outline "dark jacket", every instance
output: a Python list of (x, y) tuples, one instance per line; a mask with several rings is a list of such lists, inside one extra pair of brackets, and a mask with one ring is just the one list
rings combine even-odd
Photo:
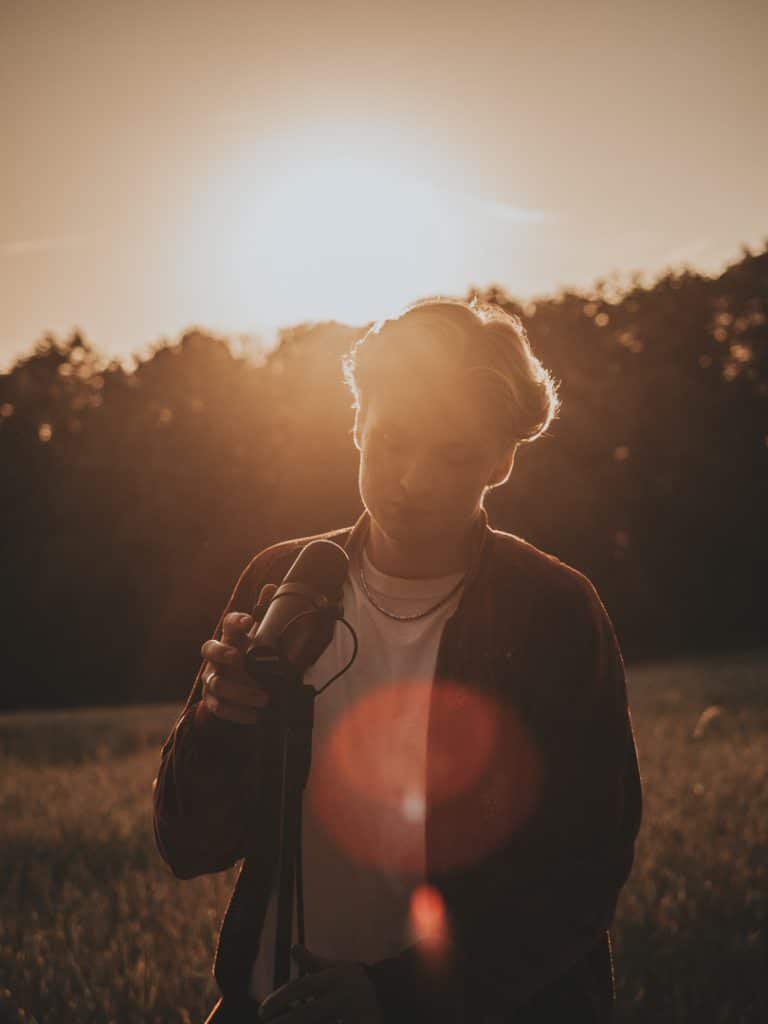
[[(609, 616), (587, 577), (518, 537), (489, 528), (484, 514), (474, 535), (473, 557), (460, 604), (443, 629), (431, 699), (427, 746), (426, 878), (442, 895), (451, 925), (454, 955), (439, 975), (427, 968), (416, 943), (394, 957), (366, 966), (388, 1021), (397, 1024), (436, 1022), (601, 1022), (613, 1020), (614, 984), (609, 929), (620, 889), (629, 876), (641, 814), (641, 787), (620, 651)], [(250, 968), (256, 956), (277, 854), (279, 754), (275, 724), (268, 708), (258, 725), (242, 725), (215, 718), (201, 702), (201, 666), (184, 709), (164, 747), (154, 790), (154, 826), (159, 851), (180, 879), (223, 870), (245, 858), (220, 931), (214, 971), (226, 1005), (246, 1007)], [(522, 824), (474, 862), (450, 866), (443, 855), (452, 840), (505, 813), (505, 764), (498, 758), (464, 801), (430, 802), (429, 779), (434, 750), (445, 750), (444, 730), (449, 728), (451, 748), (461, 757), (461, 715), (447, 722), (444, 702), (435, 710), (444, 681), (453, 681), (483, 694), (515, 714), (539, 759), (539, 798)], [(300, 549), (314, 537), (278, 543), (255, 556), (241, 575), (224, 611), (253, 611), (264, 583), (279, 583)], [(353, 551), (363, 545), (369, 521), (365, 512), (353, 528), (322, 535)]]

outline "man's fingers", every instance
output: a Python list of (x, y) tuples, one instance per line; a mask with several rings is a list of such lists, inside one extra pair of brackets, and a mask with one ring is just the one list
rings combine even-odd
[(254, 618), (250, 615), (243, 613), (233, 612), (227, 614), (222, 621), (222, 642), (234, 646), (243, 651), (248, 641), (248, 632), (254, 624)]
[(205, 704), (217, 717), (243, 724), (255, 725), (263, 722), (264, 708), (250, 707), (240, 704), (231, 703), (220, 699), (211, 694), (207, 694), (203, 699)]
[(217, 665), (224, 667), (233, 667), (241, 664), (241, 653), (236, 647), (230, 644), (214, 640), (208, 640), (201, 646), (201, 654), (203, 658)]
[(269, 694), (264, 690), (253, 685), (237, 683), (218, 675), (209, 673), (207, 677), (206, 692), (214, 697), (227, 703), (258, 708), (265, 707), (269, 702)]

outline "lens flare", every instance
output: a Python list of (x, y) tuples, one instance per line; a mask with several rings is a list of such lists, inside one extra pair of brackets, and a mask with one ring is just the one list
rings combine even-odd
[(438, 889), (431, 885), (423, 884), (415, 888), (411, 896), (409, 919), (409, 937), (412, 942), (418, 943), (424, 957), (428, 961), (434, 963), (445, 960), (451, 946), (451, 938), (448, 917), (442, 896)]
[(312, 814), (335, 843), (355, 861), (377, 869), (423, 879), (426, 869), (442, 871), (480, 860), (508, 840), (535, 808), (541, 786), (541, 763), (535, 743), (512, 708), (495, 697), (451, 681), (410, 680), (384, 685), (359, 700), (333, 723), (322, 738), (317, 735), (306, 799)]

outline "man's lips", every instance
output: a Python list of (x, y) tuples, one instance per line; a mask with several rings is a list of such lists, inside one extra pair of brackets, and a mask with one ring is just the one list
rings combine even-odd
[(392, 502), (389, 506), (391, 510), (397, 514), (406, 518), (417, 517), (423, 517), (430, 514), (430, 509), (416, 508)]

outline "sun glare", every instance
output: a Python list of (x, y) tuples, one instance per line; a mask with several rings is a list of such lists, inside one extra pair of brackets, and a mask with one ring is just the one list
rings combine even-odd
[(339, 159), (296, 167), (254, 199), (244, 201), (243, 216), (234, 247), (242, 267), (250, 264), (259, 240), (268, 247), (271, 270), (294, 289), (303, 291), (302, 302), (317, 309), (363, 319), (371, 317), (371, 308), (407, 302), (420, 289), (435, 287), (451, 267), (451, 261), (463, 248), (463, 222), (460, 211), (453, 209), (430, 183), (408, 178), (391, 168), (364, 161)]
[(507, 266), (514, 262), (525, 236), (524, 228), (541, 216), (466, 190), (460, 176), (429, 167), (426, 159), (408, 161), (405, 147), (393, 155), (391, 145), (377, 148), (367, 141), (365, 156), (340, 152), (338, 148), (283, 138), (278, 160), (269, 148), (258, 161), (252, 154), (236, 166), (228, 165), (210, 179), (199, 208), (191, 213), (193, 239), (187, 235), (185, 251), (192, 262), (186, 276), (197, 283), (191, 290), (201, 299), (216, 291), (217, 325), (250, 323), (268, 307), (271, 322), (287, 324), (303, 319), (337, 319), (360, 324), (387, 314), (415, 298), (431, 293), (462, 294), (484, 271), (484, 260), (503, 247)]

